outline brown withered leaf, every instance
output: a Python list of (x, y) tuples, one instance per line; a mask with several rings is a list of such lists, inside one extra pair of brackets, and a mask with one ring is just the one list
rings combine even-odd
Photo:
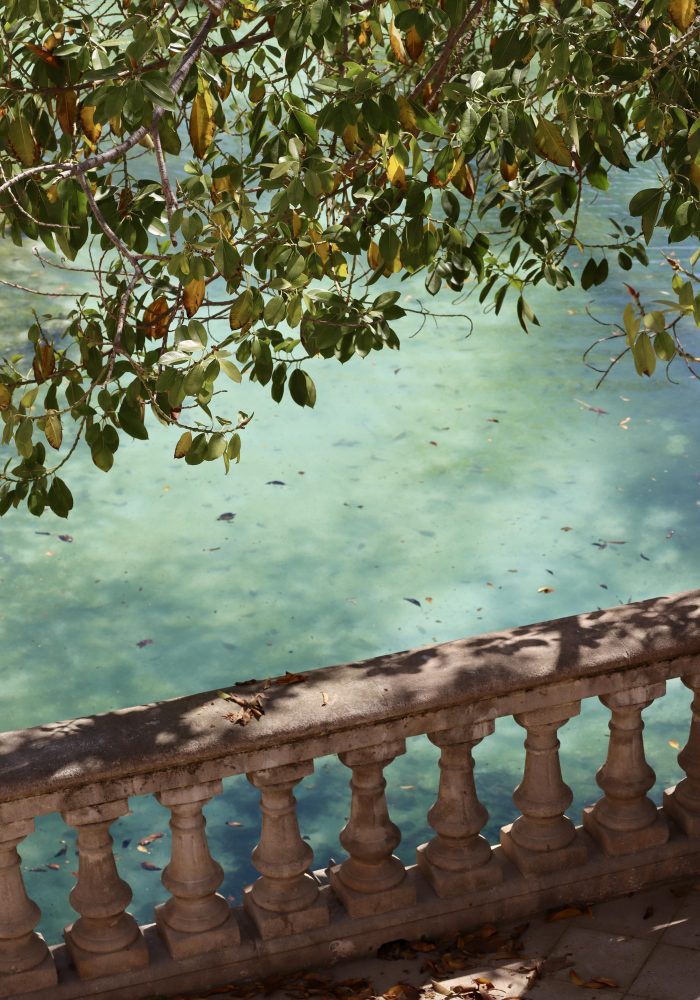
[(420, 1000), (421, 995), (421, 991), (412, 985), (400, 982), (391, 987), (382, 994), (385, 1000)]
[(406, 65), (410, 64), (406, 52), (401, 34), (395, 25), (393, 16), (388, 27), (390, 46), (396, 58), (401, 64)]
[(590, 906), (571, 905), (549, 912), (546, 918), (547, 922), (553, 922), (564, 919), (568, 919), (579, 916), (592, 916), (592, 910)]
[(143, 325), (146, 337), (153, 340), (160, 339), (164, 339), (167, 335), (171, 317), (171, 314), (166, 297), (163, 294), (152, 301), (144, 312), (143, 319)]
[(98, 141), (102, 131), (102, 125), (94, 122), (94, 118), (95, 106), (88, 105), (84, 105), (80, 110), (79, 116), (81, 127), (84, 134), (90, 143), (94, 145)]
[(272, 682), (275, 686), (283, 686), (301, 683), (307, 679), (307, 675), (302, 673), (297, 673), (297, 674), (287, 671), (284, 675), (274, 678)]
[(138, 842), (140, 846), (145, 846), (163, 838), (164, 834), (161, 832), (156, 832), (146, 836), (142, 838)]
[(413, 25), (411, 25), (406, 32), (405, 44), (405, 48), (412, 61), (417, 62), (423, 53), (425, 42)]
[(67, 89), (61, 91), (56, 98), (56, 116), (62, 132), (66, 135), (73, 137), (77, 116), (77, 95), (75, 91), (71, 89)]
[(192, 279), (183, 289), (183, 304), (188, 318), (192, 318), (196, 313), (202, 304), (204, 298), (206, 286), (204, 279)]
[(33, 370), (36, 381), (39, 383), (46, 381), (53, 373), (55, 369), (55, 355), (52, 346), (46, 343), (39, 342), (35, 346), (35, 350), (33, 362)]

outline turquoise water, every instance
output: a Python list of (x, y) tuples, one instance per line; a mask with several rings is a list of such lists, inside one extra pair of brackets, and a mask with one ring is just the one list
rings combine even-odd
[[(584, 312), (589, 300), (600, 319), (618, 319), (628, 299), (616, 272), (604, 289), (560, 295), (541, 290), (532, 299), (542, 324), (525, 336), (507, 307), (498, 318), (480, 313), (476, 302), (454, 307), (474, 319), (473, 336), (463, 316), (428, 325), (413, 339), (405, 326), (402, 349), (339, 366), (318, 360), (308, 367), (319, 388), (315, 412), (272, 403), (256, 385), (232, 388), (231, 405), (257, 414), (245, 434), (243, 460), (228, 477), (211, 464), (193, 468), (171, 459), (175, 438), (154, 426), (150, 445), (125, 440), (111, 474), (103, 476), (82, 453), (72, 464), (76, 508), (67, 523), (49, 514), (38, 520), (20, 511), (0, 522), (4, 678), (0, 729), (17, 728), (222, 686), (243, 678), (305, 669), (697, 587), (700, 576), (700, 465), (696, 432), (697, 385), (679, 367), (674, 387), (659, 373), (643, 383), (624, 362), (595, 393), (596, 376), (581, 364), (581, 353), (602, 331)], [(44, 910), (41, 928), (52, 941), (72, 915), (66, 899), (77, 865), (73, 835), (56, 816), (42, 819), (22, 851), (29, 891)], [(162, 868), (168, 858), (167, 811), (150, 799), (132, 801), (133, 814), (113, 825), (120, 869), (135, 890), (133, 912), (143, 922), (164, 894), (157, 871), (142, 870), (143, 860)], [(236, 778), (208, 809), (211, 848), (227, 870), (224, 893), (236, 898), (254, 874), (247, 859), (258, 834), (257, 790)], [(387, 770), (391, 811), (404, 836), (400, 851), (406, 862), (429, 833), (425, 818), (437, 785), (436, 750), (423, 738)], [(336, 839), (348, 810), (347, 772), (336, 760), (324, 759), (298, 789), (301, 824), (320, 866), (343, 855)], [(479, 792), (491, 814), (488, 835), (516, 816), (510, 795), (521, 773), (523, 731), (505, 719), (476, 751)], [(576, 795), (571, 815), (598, 796), (593, 775), (605, 756), (607, 711), (592, 702), (561, 732), (563, 770)], [(670, 740), (684, 744), (690, 693), (676, 684), (646, 715), (648, 756), (659, 777), (655, 795), (679, 773)], [(662, 296), (671, 275), (656, 251), (649, 271), (632, 272), (632, 282), (651, 298)], [(6, 291), (3, 338), (14, 337), (10, 321), (29, 307), (23, 294)], [(591, 225), (599, 227), (611, 204), (601, 199), (590, 210)], [(135, 850), (141, 836), (163, 831), (148, 856)], [(426, 298), (418, 280), (399, 286), (414, 298)], [(18, 261), (28, 275), (34, 264), (25, 254)], [(216, 520), (227, 510), (237, 515), (230, 522)], [(606, 410), (596, 414), (578, 401)]]

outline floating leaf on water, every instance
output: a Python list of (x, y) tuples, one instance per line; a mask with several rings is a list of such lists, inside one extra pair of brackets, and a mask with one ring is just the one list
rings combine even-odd
[(680, 749), (680, 745), (678, 741), (673, 739), (668, 741), (668, 745), (672, 748), (677, 750)]
[(144, 846), (163, 838), (164, 834), (161, 832), (155, 832), (144, 837), (139, 840), (139, 846)]
[(61, 866), (59, 864), (55, 863), (48, 863), (46, 867), (51, 870), (60, 870)]
[(650, 558), (643, 553), (640, 553), (640, 558), (641, 558), (646, 561), (650, 561)]
[(420, 608), (421, 604), (421, 603), (418, 599), (410, 597), (405, 597), (404, 600)]
[(146, 861), (141, 862), (141, 868), (148, 871), (161, 871), (162, 869), (158, 866), (157, 866), (150, 862)]
[(122, 841), (122, 849), (124, 849), (128, 848), (131, 842), (131, 838), (127, 838)]
[(149, 645), (153, 644), (154, 639), (149, 638), (139, 640), (136, 644), (138, 648), (143, 648)]
[(543, 593), (548, 594), (554, 592), (554, 588), (547, 586), (543, 586), (538, 588), (537, 592), (539, 593)]
[(225, 512), (220, 514), (216, 521), (231, 521), (235, 518), (236, 514), (232, 512)]
[(226, 821), (225, 825), (229, 827), (236, 828), (240, 828), (244, 825), (240, 822), (238, 821)]
[(61, 541), (68, 543), (72, 543), (74, 540), (73, 536), (66, 534), (61, 534), (57, 536)]
[(572, 530), (573, 530), (571, 526), (565, 526), (560, 529), (560, 530), (564, 532), (568, 532)]
[(266, 485), (272, 485), (285, 486), (286, 484), (285, 482), (277, 480), (266, 481)]
[(67, 846), (66, 842), (62, 841), (61, 840), (59, 850), (54, 854), (54, 858), (63, 857), (67, 852)]

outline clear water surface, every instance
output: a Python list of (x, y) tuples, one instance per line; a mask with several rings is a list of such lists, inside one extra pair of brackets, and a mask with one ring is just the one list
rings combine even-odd
[[(651, 298), (662, 296), (671, 279), (658, 247), (648, 271), (615, 274), (603, 289), (559, 295), (544, 289), (533, 298), (542, 326), (524, 335), (509, 307), (497, 319), (470, 302), (460, 308), (474, 318), (473, 336), (464, 317), (430, 323), (415, 337), (405, 324), (402, 349), (341, 366), (320, 360), (308, 366), (319, 387), (316, 411), (301, 410), (286, 400), (279, 408), (255, 385), (231, 389), (231, 409), (256, 410), (245, 436), (243, 461), (227, 478), (218, 464), (191, 468), (171, 458), (175, 438), (156, 425), (150, 444), (125, 441), (109, 476), (92, 469), (87, 451), (73, 461), (71, 484), (78, 502), (69, 522), (15, 512), (1, 521), (0, 580), (2, 585), (3, 675), (0, 728), (6, 730), (214, 688), (248, 677), (301, 670), (693, 588), (700, 581), (700, 461), (697, 444), (697, 385), (678, 368), (679, 385), (668, 385), (661, 371), (642, 383), (629, 362), (618, 367), (599, 391), (580, 359), (583, 349), (604, 332), (584, 311), (588, 302), (600, 319), (618, 319), (627, 300), (621, 280), (631, 280)], [(42, 818), (21, 851), (30, 893), (43, 908), (41, 928), (52, 942), (73, 915), (67, 900), (77, 866), (74, 834), (56, 817)], [(133, 814), (113, 824), (119, 868), (134, 889), (133, 913), (148, 922), (153, 903), (166, 898), (157, 871), (143, 870), (142, 861), (162, 869), (170, 853), (166, 811), (150, 798), (132, 801)], [(226, 782), (226, 794), (207, 808), (211, 848), (227, 870), (224, 893), (236, 899), (254, 875), (248, 856), (258, 834), (257, 792), (242, 778)], [(408, 863), (429, 832), (425, 816), (435, 794), (437, 749), (417, 738), (387, 772), (390, 809), (403, 834), (400, 854)], [(347, 771), (327, 757), (298, 788), (300, 821), (320, 867), (343, 856), (336, 837), (348, 813)], [(487, 832), (492, 839), (517, 814), (510, 795), (521, 774), (523, 731), (505, 719), (476, 752), (479, 792), (491, 815)], [(575, 794), (572, 816), (598, 796), (593, 774), (605, 757), (607, 711), (590, 701), (561, 734), (563, 771)], [(646, 713), (648, 757), (658, 776), (655, 796), (679, 774), (671, 741), (685, 742), (690, 692), (676, 684)], [(19, 291), (3, 290), (0, 341), (6, 350), (30, 315), (31, 299)], [(3, 252), (4, 273), (16, 281), (36, 278), (37, 265), (29, 253)], [(600, 196), (588, 209), (588, 225), (603, 231), (613, 201)], [(141, 836), (163, 831), (147, 856), (136, 848)], [(399, 286), (414, 299), (426, 297), (419, 278)], [(226, 510), (236, 514), (230, 522), (216, 520)]]

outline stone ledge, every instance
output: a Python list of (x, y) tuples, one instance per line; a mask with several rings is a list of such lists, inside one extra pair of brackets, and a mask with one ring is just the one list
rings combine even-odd
[(400, 937), (432, 936), (477, 928), (483, 924), (528, 917), (552, 907), (575, 903), (595, 903), (686, 876), (694, 878), (700, 874), (700, 844), (673, 828), (668, 843), (627, 857), (603, 857), (594, 841), (579, 827), (578, 836), (587, 844), (589, 863), (573, 870), (522, 876), (503, 854), (501, 847), (495, 847), (492, 863), (503, 869), (502, 883), (481, 889), (478, 893), (439, 899), (414, 865), (407, 874), (415, 886), (417, 903), (407, 909), (355, 919), (350, 919), (326, 886), (321, 890), (330, 908), (330, 925), (266, 942), (257, 937), (249, 917), (240, 910), (235, 911), (241, 926), (241, 944), (235, 948), (235, 958), (222, 953), (214, 966), (213, 953), (175, 961), (170, 957), (153, 924), (143, 929), (151, 960), (148, 968), (112, 976), (108, 983), (98, 980), (80, 982), (68, 962), (64, 945), (52, 948), (59, 972), (59, 985), (22, 996), (21, 1000), (77, 1000), (84, 997), (105, 1000), (140, 1000), (157, 992), (165, 995), (285, 972), (337, 963), (338, 958), (357, 958), (374, 953), (381, 943)]
[[(463, 722), (478, 703), (480, 714), (490, 718), (582, 696), (610, 692), (639, 672), (639, 683), (661, 680), (696, 668), (700, 650), (700, 590), (613, 608), (309, 672), (302, 684), (280, 685), (258, 682), (234, 686), (242, 697), (264, 692), (266, 712), (251, 726), (233, 726), (226, 717), (228, 705), (211, 692), (0, 735), (0, 822), (105, 800), (105, 784), (114, 796), (139, 794), (251, 769), (332, 753), (367, 744), (367, 730), (377, 727), (398, 737)], [(265, 765), (257, 764), (255, 754), (261, 752)], [(95, 788), (80, 798), (87, 785)], [(167, 771), (182, 772), (166, 778)]]

